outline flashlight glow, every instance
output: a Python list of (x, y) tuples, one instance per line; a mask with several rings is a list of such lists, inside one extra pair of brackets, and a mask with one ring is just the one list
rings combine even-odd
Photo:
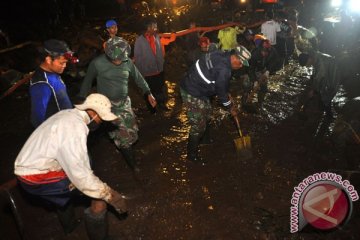
[(358, 12), (359, 14), (360, 10), (360, 1), (356, 0), (350, 0), (349, 3), (349, 10), (353, 12)]
[(340, 7), (342, 4), (342, 0), (332, 0), (331, 2), (331, 6), (334, 7)]

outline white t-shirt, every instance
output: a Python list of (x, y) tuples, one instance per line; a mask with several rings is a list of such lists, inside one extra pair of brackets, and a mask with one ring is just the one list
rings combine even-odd
[(280, 24), (277, 22), (273, 20), (271, 20), (264, 22), (261, 26), (261, 33), (270, 41), (271, 45), (276, 45), (276, 33), (281, 31)]

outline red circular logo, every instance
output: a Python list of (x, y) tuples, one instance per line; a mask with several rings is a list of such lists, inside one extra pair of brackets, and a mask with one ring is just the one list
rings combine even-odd
[(330, 184), (323, 183), (315, 186), (309, 190), (306, 194), (303, 199), (302, 205), (303, 215), (306, 221), (314, 227), (318, 229), (327, 230), (334, 228), (340, 225), (349, 214), (349, 204), (347, 195), (343, 191), (342, 189)]

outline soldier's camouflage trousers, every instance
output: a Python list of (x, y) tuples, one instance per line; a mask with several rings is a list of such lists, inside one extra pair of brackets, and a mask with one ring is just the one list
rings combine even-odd
[(115, 130), (110, 131), (109, 134), (110, 137), (118, 148), (129, 148), (133, 143), (137, 141), (138, 137), (138, 127), (135, 115), (131, 107), (131, 101), (129, 97), (125, 99), (118, 102), (112, 102), (112, 112), (119, 117), (119, 118), (111, 122), (116, 126)]
[(196, 98), (187, 93), (184, 89), (180, 89), (182, 99), (187, 111), (187, 115), (189, 124), (190, 126), (190, 130), (189, 135), (193, 135), (202, 136), (205, 131), (207, 124), (210, 120), (211, 112), (211, 105), (210, 100), (204, 100)]

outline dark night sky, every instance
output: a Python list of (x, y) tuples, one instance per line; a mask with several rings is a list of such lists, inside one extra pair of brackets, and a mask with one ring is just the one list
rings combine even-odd
[(0, 29), (3, 31), (8, 33), (12, 38), (14, 40), (22, 41), (29, 37), (32, 38), (36, 37), (36, 32), (47, 31), (50, 26), (50, 19), (53, 19), (57, 12), (61, 12), (60, 21), (66, 25), (71, 14), (73, 14), (75, 21), (81, 21), (79, 15), (80, 17), (79, 3), (84, 1), (87, 17), (102, 17), (107, 18), (115, 15), (119, 15), (119, 6), (115, 0), (32, 0), (2, 0), (0, 4)]

